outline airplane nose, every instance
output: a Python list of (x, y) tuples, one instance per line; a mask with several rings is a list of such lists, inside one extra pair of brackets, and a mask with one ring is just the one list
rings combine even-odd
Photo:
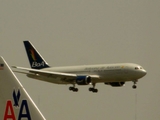
[(147, 73), (147, 71), (143, 69), (141, 72), (144, 77)]
[(136, 76), (139, 78), (140, 78), (144, 77), (147, 73), (146, 70), (142, 69), (141, 70), (137, 70), (136, 72)]

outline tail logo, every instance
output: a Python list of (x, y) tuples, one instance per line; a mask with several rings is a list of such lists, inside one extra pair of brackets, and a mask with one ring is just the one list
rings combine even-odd
[[(31, 120), (31, 116), (30, 114), (28, 105), (27, 100), (22, 100), (21, 105), (19, 105), (20, 101), (20, 98), (21, 94), (19, 88), (17, 94), (15, 90), (13, 90), (13, 95), (12, 93), (14, 104), (13, 104), (11, 100), (9, 100), (7, 101), (4, 115), (4, 119), (2, 120), (9, 120), (7, 119), (17, 120), (21, 120), (26, 118), (27, 120)], [(19, 110), (18, 119), (16, 119), (15, 112), (14, 113), (14, 108), (16, 108), (16, 110)]]
[(20, 91), (18, 89), (17, 96), (15, 91), (14, 89), (13, 94), (14, 106), (17, 107), (19, 107), (19, 103), (20, 95)]
[(45, 66), (45, 62), (44, 61), (40, 62), (38, 60), (36, 57), (36, 53), (34, 49), (32, 48), (30, 50), (29, 49), (30, 55), (33, 61), (32, 60), (31, 67), (33, 68), (42, 67), (40, 66), (44, 67)]
[(40, 63), (36, 62), (32, 62), (32, 68), (44, 66), (43, 67), (45, 66), (45, 62), (43, 61)]
[(29, 51), (31, 56), (34, 61), (38, 60), (36, 58), (35, 52), (33, 48), (32, 47)]

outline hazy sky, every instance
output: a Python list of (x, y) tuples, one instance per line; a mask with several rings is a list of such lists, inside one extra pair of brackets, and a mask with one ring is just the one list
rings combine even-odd
[(69, 85), (59, 85), (38, 81), (28, 78), (24, 75), (16, 74), (47, 120), (129, 120), (159, 120), (160, 116), (160, 74), (159, 70), (160, 62), (160, 0), (77, 0), (39, 0), (35, 1), (27, 0), (1, 0), (0, 5), (0, 53), (6, 60), (10, 66), (15, 65), (26, 67), (30, 67), (25, 52), (22, 41), (25, 40), (30, 40), (35, 46), (46, 60), (51, 66), (62, 66), (92, 64), (113, 63), (130, 62), (142, 65), (147, 71), (147, 75), (138, 81), (138, 88), (135, 90), (132, 89), (133, 82), (128, 82), (125, 87), (115, 88), (102, 84), (97, 84), (96, 88), (100, 91), (96, 94), (88, 91), (89, 86), (76, 86), (80, 89), (78, 93), (74, 93), (68, 90)]

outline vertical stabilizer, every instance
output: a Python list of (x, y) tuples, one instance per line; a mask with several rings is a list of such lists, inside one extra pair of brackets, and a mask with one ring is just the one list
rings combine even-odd
[(1, 56), (0, 59), (0, 120), (46, 120), (35, 104), (30, 97), (15, 75), (10, 68), (6, 62)]
[(24, 44), (26, 51), (30, 64), (31, 68), (35, 69), (39, 69), (48, 68), (49, 66), (42, 56), (40, 54), (32, 44), (30, 41), (24, 41)]

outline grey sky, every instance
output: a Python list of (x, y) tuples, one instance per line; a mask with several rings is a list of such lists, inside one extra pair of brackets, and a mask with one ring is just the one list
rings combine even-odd
[(9, 0), (1, 0), (0, 5), (0, 55), (2, 55), (11, 66), (14, 65), (29, 67), (29, 65), (22, 42), (24, 40), (30, 40), (35, 46), (50, 65), (55, 66), (61, 66), (108, 63), (132, 62), (142, 65), (147, 70), (148, 74), (138, 82), (138, 88), (135, 90), (132, 89), (132, 82), (126, 84), (126, 86), (121, 88), (114, 88), (101, 84), (96, 84), (99, 91), (96, 95), (88, 91), (89, 86), (76, 86), (80, 89), (78, 93), (73, 93), (68, 90), (69, 85), (59, 85), (37, 81), (26, 77), (26, 75), (16, 74), (47, 120), (74, 120), (102, 120), (106, 119), (111, 120), (159, 120), (160, 102), (159, 85), (160, 75), (159, 76), (160, 56), (159, 52), (160, 50), (160, 0), (119, 0), (121, 1), (113, 0), (98, 0), (100, 1), (92, 0), (44, 0), (35, 1), (27, 0)]

